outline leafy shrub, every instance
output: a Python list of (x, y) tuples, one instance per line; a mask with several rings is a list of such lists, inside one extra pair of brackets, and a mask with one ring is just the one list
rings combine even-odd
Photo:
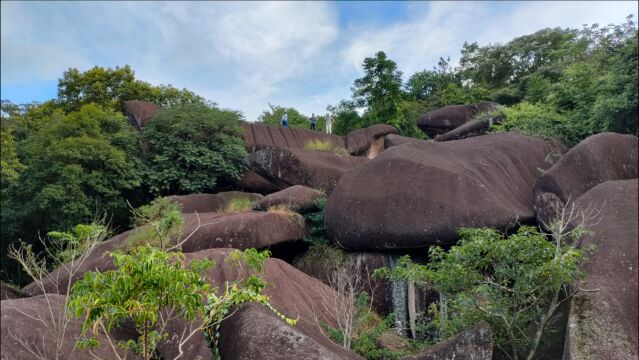
[(315, 199), (315, 204), (318, 210), (318, 211), (305, 214), (304, 217), (306, 221), (308, 230), (308, 235), (304, 238), (304, 242), (305, 241), (317, 244), (318, 243), (327, 243), (326, 234), (326, 230), (324, 222), (324, 209), (327, 199), (325, 196), (321, 196)]
[(304, 149), (306, 150), (321, 151), (332, 152), (340, 156), (348, 156), (349, 152), (345, 148), (338, 146), (334, 144), (329, 140), (313, 139), (304, 144)]
[(228, 213), (235, 213), (242, 212), (251, 211), (253, 207), (253, 201), (246, 197), (235, 197), (227, 201), (223, 208), (222, 208), (217, 212)]
[(506, 117), (501, 123), (493, 125), (492, 129), (497, 132), (506, 131), (513, 131), (542, 138), (558, 140), (566, 144), (572, 144), (578, 140), (578, 135), (574, 133), (569, 121), (567, 117), (559, 113), (551, 105), (537, 104), (532, 104), (527, 102), (523, 102), (511, 107), (503, 107), (500, 111)]
[(129, 247), (138, 246), (146, 243), (164, 250), (166, 249), (171, 237), (179, 238), (183, 224), (183, 218), (181, 212), (181, 205), (170, 200), (169, 198), (163, 197), (155, 200), (148, 205), (144, 205), (133, 211), (133, 224), (139, 227), (127, 239)]
[(150, 144), (150, 150), (144, 157), (143, 173), (145, 182), (153, 194), (171, 194), (201, 192), (213, 189), (218, 184), (237, 180), (242, 174), (246, 152), (242, 138), (241, 117), (239, 113), (195, 103), (159, 111), (142, 131), (142, 140)]

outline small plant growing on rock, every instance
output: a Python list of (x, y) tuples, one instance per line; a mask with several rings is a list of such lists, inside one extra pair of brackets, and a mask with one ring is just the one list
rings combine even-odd
[(342, 156), (346, 156), (350, 155), (347, 150), (343, 147), (338, 146), (329, 140), (313, 139), (304, 144), (304, 150), (320, 151), (331, 152), (337, 155)]
[(253, 207), (253, 201), (248, 198), (244, 197), (236, 197), (229, 200), (224, 207), (219, 210), (219, 212), (226, 213), (237, 213), (242, 212), (251, 211)]

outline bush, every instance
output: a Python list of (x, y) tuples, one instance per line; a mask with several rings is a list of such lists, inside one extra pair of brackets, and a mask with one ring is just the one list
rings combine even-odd
[(306, 221), (308, 230), (308, 234), (303, 240), (315, 244), (322, 243), (327, 243), (326, 234), (326, 230), (324, 222), (324, 208), (327, 200), (325, 196), (320, 197), (316, 198), (315, 203), (318, 211), (305, 214), (304, 218)]
[(267, 209), (267, 212), (271, 213), (275, 213), (289, 216), (298, 217), (301, 219), (301, 215), (296, 212), (292, 210), (286, 205), (275, 205), (277, 206), (272, 206)]
[(304, 146), (304, 150), (321, 151), (332, 152), (340, 156), (348, 156), (349, 152), (344, 148), (334, 144), (329, 140), (325, 140), (315, 139), (307, 142)]
[(500, 111), (505, 117), (504, 121), (498, 124), (493, 125), (492, 129), (495, 131), (512, 131), (547, 139), (554, 139), (560, 141), (565, 144), (573, 144), (579, 141), (579, 136), (572, 127), (567, 117), (559, 113), (551, 105), (537, 104), (532, 104), (527, 102), (523, 102), (511, 107), (503, 107)]
[(239, 113), (196, 103), (159, 111), (142, 131), (142, 140), (150, 144), (150, 150), (144, 157), (144, 181), (153, 194), (176, 194), (202, 192), (213, 189), (220, 184), (237, 180), (242, 174), (246, 152), (242, 138), (241, 117)]

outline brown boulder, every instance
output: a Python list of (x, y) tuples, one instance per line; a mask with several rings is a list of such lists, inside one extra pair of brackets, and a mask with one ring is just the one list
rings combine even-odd
[(437, 135), (443, 134), (460, 126), (471, 120), (475, 115), (481, 112), (486, 112), (494, 110), (498, 104), (491, 102), (482, 102), (477, 104), (463, 105), (449, 105), (423, 114), (418, 118), (417, 123), (418, 127), (430, 137)]
[[(82, 319), (71, 318), (65, 328), (64, 337), (61, 336), (62, 332), (53, 329), (60, 329), (60, 318), (64, 305), (66, 297), (58, 294), (51, 294), (21, 299), (5, 300), (0, 302), (2, 320), (1, 325), (1, 342), (0, 359), (58, 359), (80, 360), (97, 358), (102, 359), (111, 359), (115, 357), (104, 334), (99, 336), (101, 346), (91, 351), (76, 348), (75, 344), (81, 334), (82, 324)], [(137, 337), (134, 332), (126, 329), (120, 330), (115, 328), (110, 334), (113, 341), (125, 341)], [(58, 335), (62, 339), (58, 345), (57, 341)]]
[(490, 328), (487, 323), (482, 321), (474, 327), (459, 334), (443, 342), (437, 344), (416, 355), (404, 358), (404, 360), (490, 360), (492, 356), (493, 345)]
[[(244, 307), (224, 322), (221, 331), (220, 347), (222, 352), (222, 358), (241, 359), (261, 359), (260, 354), (279, 354), (276, 358), (297, 358), (290, 355), (299, 353), (301, 359), (315, 359), (314, 355), (319, 354), (340, 359), (362, 359), (355, 354), (345, 350), (325, 337), (317, 325), (317, 320), (336, 327), (335, 321), (322, 310), (321, 298), (327, 294), (338, 295), (320, 281), (307, 275), (281, 260), (271, 258), (265, 262), (263, 278), (268, 284), (265, 292), (270, 302), (276, 309), (289, 318), (298, 319), (298, 323), (292, 328), (279, 320), (270, 316), (270, 310), (263, 311), (261, 305), (251, 305)], [(187, 261), (206, 258), (214, 260), (217, 266), (206, 271), (205, 278), (220, 289), (226, 281), (237, 279), (240, 275), (239, 270), (224, 260), (232, 250), (226, 249), (210, 249), (186, 255)], [(177, 352), (174, 340), (185, 328), (185, 322), (174, 322), (169, 328), (170, 335), (167, 340), (161, 343), (158, 348), (163, 358), (173, 358)], [(205, 359), (211, 359), (212, 355), (202, 336), (194, 336), (185, 346), (185, 358), (194, 360), (198, 355)], [(258, 353), (252, 353), (246, 349), (252, 349)], [(259, 321), (251, 320), (253, 317)]]
[(355, 130), (347, 134), (345, 138), (346, 147), (351, 155), (360, 156), (365, 156), (370, 159), (376, 157), (384, 148), (384, 143), (383, 136), (391, 134), (398, 134), (398, 130), (394, 127), (390, 125), (380, 124), (376, 124), (364, 128)]
[(153, 116), (160, 110), (160, 106), (149, 102), (143, 101), (133, 100), (131, 101), (125, 101), (123, 105), (124, 114), (126, 115), (131, 125), (140, 130), (144, 127)]
[(425, 141), (420, 139), (409, 137), (393, 134), (389, 134), (384, 137), (384, 148), (387, 149), (391, 147), (400, 145), (408, 143), (418, 142)]
[(364, 157), (341, 156), (332, 152), (324, 151), (299, 150), (287, 149), (267, 149), (254, 152), (250, 156), (253, 169), (266, 178), (275, 183), (280, 184), (284, 187), (296, 185), (303, 185), (329, 193), (343, 174), (354, 167), (367, 161)]
[(236, 198), (247, 198), (252, 201), (260, 200), (263, 196), (257, 193), (248, 193), (237, 191), (229, 191), (212, 194), (201, 194), (179, 195), (169, 196), (168, 198), (182, 206), (182, 213), (192, 213), (196, 212), (200, 213), (213, 212), (223, 209), (230, 200)]
[(328, 199), (325, 209), (325, 221), (328, 239), (347, 249), (360, 250), (415, 248), (456, 241), (458, 229), (462, 227), (493, 227), (503, 230), (511, 228), (517, 224), (534, 221), (533, 200), (533, 187), (541, 169), (547, 168), (546, 155), (557, 150), (556, 145), (538, 138), (512, 133), (499, 133), (451, 142), (437, 143), (427, 142), (411, 143), (393, 147), (385, 151), (378, 157), (344, 174)]
[(481, 135), (487, 132), (493, 124), (503, 121), (503, 116), (496, 116), (481, 120), (473, 120), (469, 121), (462, 125), (456, 128), (441, 135), (437, 135), (434, 139), (439, 142), (454, 140), (457, 140), (470, 137)]
[(242, 125), (244, 129), (243, 137), (247, 148), (249, 152), (265, 149), (277, 148), (288, 149), (304, 149), (305, 145), (311, 141), (317, 140), (322, 141), (329, 141), (336, 146), (344, 147), (344, 140), (339, 136), (311, 130), (298, 128), (284, 128), (277, 126), (259, 124), (255, 123), (243, 122)]
[(283, 187), (277, 185), (252, 170), (247, 169), (242, 176), (234, 185), (235, 188), (246, 192), (252, 192), (259, 193), (264, 195), (272, 193), (279, 191), (283, 189)]
[(569, 200), (573, 201), (590, 189), (599, 184), (611, 180), (624, 180), (638, 177), (638, 137), (631, 135), (625, 135), (610, 133), (601, 133), (589, 137), (581, 142), (560, 158), (558, 162), (540, 177), (536, 184), (534, 193), (535, 199), (534, 203), (538, 222), (542, 224), (547, 224), (558, 215), (560, 210)]
[(592, 206), (599, 208), (603, 206), (601, 217), (597, 223), (591, 227), (593, 234), (584, 236), (582, 246), (595, 245), (595, 249), (582, 268), (587, 277), (578, 286), (583, 289), (598, 290), (590, 292), (580, 292), (572, 299), (564, 359), (636, 359), (638, 355), (638, 269), (639, 233), (637, 222), (639, 217), (638, 202), (638, 179), (629, 180), (610, 181), (597, 185), (576, 200), (576, 208), (582, 209)]
[(254, 206), (254, 210), (264, 211), (271, 207), (281, 205), (287, 206), (290, 210), (302, 214), (318, 210), (315, 201), (323, 195), (323, 192), (301, 185), (295, 185), (281, 191), (268, 195), (257, 201)]

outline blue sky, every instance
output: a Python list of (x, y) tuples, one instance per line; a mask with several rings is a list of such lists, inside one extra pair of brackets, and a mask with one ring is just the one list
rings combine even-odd
[(325, 112), (327, 106), (350, 96), (353, 80), (362, 75), (361, 64), (364, 58), (383, 49), (407, 77), (414, 72), (433, 68), (440, 56), (457, 61), (463, 41), (476, 41), (482, 44), (507, 41), (546, 27), (580, 27), (584, 24), (622, 23), (628, 14), (637, 15), (637, 1), (617, 2), (322, 2), (240, 2), (3, 2), (1, 7), (1, 98), (18, 103), (46, 100), (55, 97), (57, 80), (68, 67), (84, 70), (96, 65), (113, 67), (128, 64), (135, 70), (137, 78), (156, 84), (169, 84), (190, 89), (224, 107), (242, 111), (247, 119), (253, 122), (269, 103), (295, 107), (307, 114)]

